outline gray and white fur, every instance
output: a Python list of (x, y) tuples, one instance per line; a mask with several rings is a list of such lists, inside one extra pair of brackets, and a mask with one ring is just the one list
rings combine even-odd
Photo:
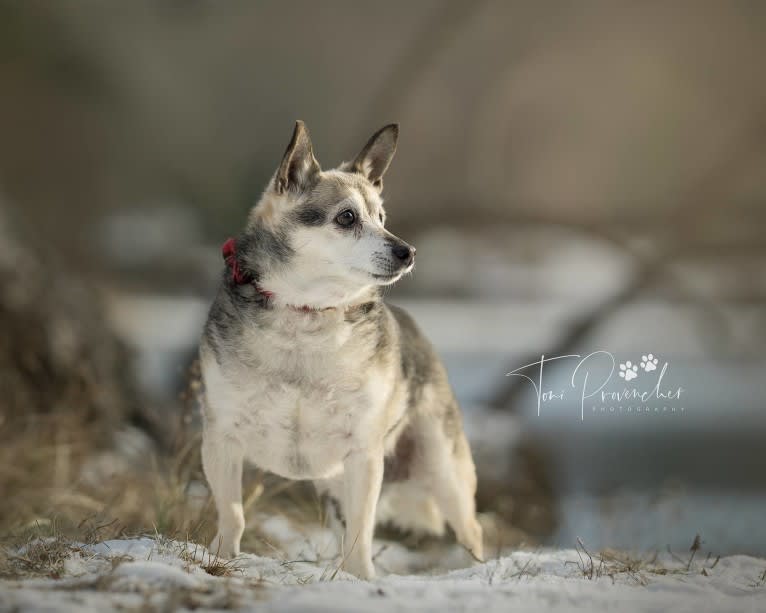
[(346, 525), (341, 540), (345, 570), (361, 578), (374, 577), (371, 547), (376, 521), (392, 521), (401, 527), (441, 534), (446, 520), (460, 542), (477, 558), (483, 558), (482, 531), (475, 514), (476, 473), (460, 414), (443, 365), (410, 316), (402, 309), (383, 303), (380, 290), (413, 269), (415, 249), (386, 230), (381, 195), (383, 177), (395, 152), (399, 126), (391, 124), (376, 132), (354, 161), (324, 172), (315, 159), (308, 131), (299, 121), (281, 164), (250, 214), (245, 230), (236, 238), (236, 262), (252, 282), (236, 283), (229, 267), (205, 325), (200, 351), (205, 397), (202, 455), (204, 468), (218, 511), (218, 532), (211, 548), (225, 557), (237, 556), (245, 523), (242, 504), (241, 477), (244, 460), (286, 478), (313, 480), (319, 492), (336, 500)]

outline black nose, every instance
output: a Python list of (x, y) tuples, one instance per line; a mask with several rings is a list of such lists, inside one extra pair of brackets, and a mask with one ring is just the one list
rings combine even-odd
[(408, 265), (412, 263), (416, 252), (415, 248), (409, 245), (405, 244), (398, 244), (392, 247), (392, 251), (396, 258), (400, 260), (403, 264)]

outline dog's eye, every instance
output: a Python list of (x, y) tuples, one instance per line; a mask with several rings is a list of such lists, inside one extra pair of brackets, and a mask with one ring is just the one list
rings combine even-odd
[(381, 212), (379, 215), (379, 219), (382, 224), (384, 222), (383, 215)]
[(352, 225), (356, 221), (356, 216), (354, 212), (350, 209), (346, 209), (338, 214), (335, 219), (336, 223), (343, 227), (347, 227)]

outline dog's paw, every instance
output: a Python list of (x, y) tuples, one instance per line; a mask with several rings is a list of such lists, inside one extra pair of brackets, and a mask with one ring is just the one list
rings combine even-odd
[(658, 362), (658, 358), (654, 357), (652, 353), (642, 356), (642, 360), (640, 364), (641, 368), (646, 372), (650, 372), (656, 370)]
[(373, 580), (375, 577), (375, 570), (373, 565), (371, 559), (361, 559), (349, 557), (343, 564), (343, 570), (353, 575), (362, 580)]
[(630, 381), (638, 376), (638, 365), (634, 364), (629, 360), (624, 363), (620, 363), (619, 368), (619, 376), (623, 378), (627, 381)]
[(475, 563), (484, 563), (483, 530), (478, 521), (473, 520), (468, 526), (464, 534), (461, 534), (459, 541), (471, 557)]

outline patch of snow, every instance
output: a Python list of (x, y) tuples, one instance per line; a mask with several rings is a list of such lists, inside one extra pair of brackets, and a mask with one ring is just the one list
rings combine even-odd
[(111, 576), (116, 580), (113, 585), (113, 589), (120, 590), (159, 588), (172, 584), (189, 589), (203, 589), (205, 581), (180, 568), (176, 565), (172, 565), (165, 561), (128, 561), (120, 564), (113, 571)]
[[(243, 554), (230, 563), (228, 576), (211, 576), (202, 567), (216, 561), (204, 547), (157, 538), (121, 539), (76, 548), (61, 580), (43, 579), (0, 582), (0, 610), (37, 611), (95, 611), (142, 607), (148, 610), (188, 609), (262, 611), (381, 611), (506, 611), (510, 610), (585, 611), (615, 610), (640, 612), (672, 609), (676, 612), (763, 610), (766, 595), (764, 576), (766, 560), (740, 555), (723, 558), (715, 562), (700, 555), (686, 571), (686, 562), (664, 553), (647, 566), (630, 573), (602, 567), (594, 553), (593, 577), (589, 578), (589, 554), (571, 549), (500, 552), (501, 556), (472, 566), (459, 546), (440, 544), (413, 552), (398, 543), (376, 541), (376, 564), (380, 578), (370, 582), (360, 581), (339, 569), (340, 561), (329, 531), (318, 526), (295, 526), (283, 517), (262, 517), (259, 529), (275, 542), (273, 556)], [(88, 564), (89, 552), (99, 564)], [(662, 572), (652, 572), (650, 568), (661, 567)]]

